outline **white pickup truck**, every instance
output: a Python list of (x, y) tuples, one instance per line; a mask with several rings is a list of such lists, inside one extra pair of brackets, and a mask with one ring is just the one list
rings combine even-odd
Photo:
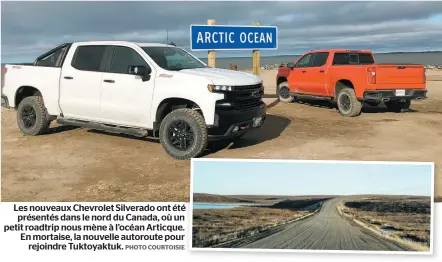
[(97, 41), (63, 44), (38, 57), (33, 65), (5, 65), (1, 101), (3, 107), (16, 109), (18, 125), (23, 134), (32, 136), (41, 134), (48, 130), (50, 123), (55, 120), (59, 123), (144, 137), (149, 136), (158, 137), (166, 152), (176, 159), (187, 159), (199, 156), (206, 148), (209, 140), (230, 140), (241, 136), (251, 128), (256, 128), (262, 125), (266, 116), (266, 105), (262, 102), (263, 90), (262, 80), (257, 76), (243, 72), (212, 68), (184, 50), (173, 45), (136, 43), (120, 41)]

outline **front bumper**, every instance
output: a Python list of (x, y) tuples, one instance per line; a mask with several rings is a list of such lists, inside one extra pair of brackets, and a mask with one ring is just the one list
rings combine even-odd
[(209, 141), (213, 141), (218, 140), (227, 139), (242, 135), (251, 129), (258, 128), (262, 126), (265, 120), (266, 116), (266, 106), (263, 102), (261, 105), (257, 107), (250, 110), (244, 111), (228, 109), (217, 109), (215, 112), (215, 125), (208, 127), (208, 137)]
[(427, 97), (427, 90), (423, 89), (401, 89), (405, 92), (401, 94), (397, 94), (397, 91), (401, 93), (401, 91), (400, 87), (399, 89), (377, 90), (364, 91), (363, 97), (365, 101), (374, 102), (380, 102), (384, 101), (384, 102), (392, 100), (417, 100), (426, 99)]
[(8, 99), (5, 95), (1, 95), (1, 106), (9, 109), (10, 107)]

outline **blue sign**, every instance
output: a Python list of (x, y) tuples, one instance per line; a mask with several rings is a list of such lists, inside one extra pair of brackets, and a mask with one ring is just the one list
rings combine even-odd
[(269, 26), (243, 26), (211, 25), (190, 25), (190, 46), (192, 51), (211, 50), (276, 50), (278, 46), (277, 27)]

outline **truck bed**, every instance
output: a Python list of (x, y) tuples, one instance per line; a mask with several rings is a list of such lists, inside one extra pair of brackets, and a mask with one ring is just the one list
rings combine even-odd
[[(4, 81), (4, 85), (2, 89), (2, 94), (4, 94), (11, 98), (15, 98), (15, 92), (19, 87), (32, 86), (36, 88), (41, 92), (48, 102), (47, 107), (48, 111), (52, 112), (53, 110), (58, 111), (58, 103), (54, 102), (52, 104), (48, 101), (58, 101), (59, 91), (59, 84), (61, 73), (61, 68), (55, 67), (47, 67), (30, 65), (20, 64), (5, 64), (6, 73), (3, 69), (2, 72), (2, 81)], [(14, 99), (10, 99), (9, 104), (12, 107), (16, 107)]]

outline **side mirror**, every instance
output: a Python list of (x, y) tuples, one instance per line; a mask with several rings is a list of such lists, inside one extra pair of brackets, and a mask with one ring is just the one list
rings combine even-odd
[(129, 70), (128, 68), (129, 74), (136, 75), (141, 77), (143, 81), (147, 81), (150, 79), (151, 69), (150, 67), (142, 65), (131, 65), (133, 66), (129, 66)]
[(287, 67), (289, 67), (292, 71), (294, 69), (295, 65), (293, 62), (289, 62), (287, 65)]

